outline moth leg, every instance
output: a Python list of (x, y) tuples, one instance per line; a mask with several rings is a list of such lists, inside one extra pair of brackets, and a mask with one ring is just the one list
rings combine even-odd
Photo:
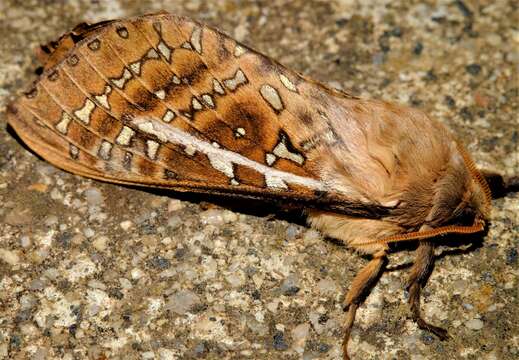
[(347, 347), (358, 306), (363, 300), (368, 292), (374, 284), (375, 281), (383, 270), (387, 261), (385, 249), (373, 254), (373, 259), (356, 275), (348, 292), (346, 295), (344, 303), (344, 311), (347, 311), (342, 348), (343, 348), (343, 360), (350, 360), (347, 350)]
[(443, 328), (437, 327), (426, 322), (422, 316), (420, 308), (420, 299), (421, 291), (433, 269), (434, 261), (434, 247), (429, 241), (421, 241), (416, 251), (416, 258), (409, 277), (406, 288), (409, 292), (409, 302), (413, 318), (420, 329), (430, 331), (443, 341), (449, 338), (447, 331)]

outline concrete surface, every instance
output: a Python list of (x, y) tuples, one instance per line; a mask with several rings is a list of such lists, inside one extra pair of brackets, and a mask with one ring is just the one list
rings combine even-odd
[[(514, 0), (478, 1), (365, 1), (357, 0), (325, 1), (28, 1), (4, 0), (0, 4), (0, 262), (0, 358), (19, 359), (339, 359), (343, 316), (340, 303), (355, 273), (366, 260), (299, 224), (253, 212), (244, 213), (202, 203), (200, 197), (173, 197), (91, 181), (58, 170), (30, 154), (5, 129), (5, 105), (32, 80), (36, 62), (31, 49), (58, 36), (78, 23), (146, 13), (161, 9), (188, 15), (216, 26), (300, 72), (362, 96), (376, 97), (419, 106), (451, 127), (462, 138), (480, 166), (506, 173), (519, 171), (518, 69), (519, 51), (518, 8)], [(441, 254), (425, 292), (423, 308), (428, 319), (449, 329), (452, 339), (443, 343), (417, 327), (409, 318), (403, 286), (412, 254), (406, 250), (391, 256), (392, 270), (385, 273), (359, 313), (349, 350), (354, 359), (515, 359), (519, 357), (519, 297), (518, 293), (519, 195), (494, 200), (493, 223), (481, 246), (473, 249), (466, 246), (437, 249)]]

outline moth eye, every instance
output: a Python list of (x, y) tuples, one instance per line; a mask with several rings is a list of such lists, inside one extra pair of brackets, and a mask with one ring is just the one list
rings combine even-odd
[[(464, 225), (469, 226), (473, 224), (475, 220), (476, 216), (476, 212), (474, 208), (465, 204), (460, 204), (460, 206), (453, 211), (453, 218), (452, 223), (458, 225)], [(464, 205), (463, 207), (461, 206)]]

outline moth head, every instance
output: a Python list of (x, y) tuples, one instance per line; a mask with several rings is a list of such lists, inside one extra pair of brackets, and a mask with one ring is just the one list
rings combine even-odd
[(463, 201), (454, 211), (454, 216), (458, 221), (462, 221), (469, 219), (474, 219), (473, 223), (479, 221), (487, 223), (490, 219), (491, 205), (491, 195), (489, 187), (485, 180), (478, 171), (477, 177), (471, 174), (471, 180), (464, 195)]
[(463, 148), (458, 145), (456, 156), (447, 166), (444, 173), (434, 185), (434, 192), (432, 208), (426, 219), (426, 223), (428, 227), (438, 229), (445, 228), (445, 232), (448, 232), (449, 227), (459, 227), (460, 230), (467, 230), (459, 232), (475, 232), (482, 229), (489, 219), (491, 206), (490, 204), (491, 194), (488, 185), (483, 177), (476, 168), (473, 162)]
[[(470, 175), (465, 179), (460, 179), (459, 176), (453, 176), (447, 175), (439, 185), (441, 188), (437, 191), (433, 201), (433, 206), (426, 220), (427, 223), (433, 227), (445, 226), (446, 225), (470, 226), (478, 222), (487, 221), (489, 217), (489, 207), (485, 192), (482, 185)], [(466, 180), (460, 183), (456, 182), (460, 180)]]
[[(463, 150), (459, 151), (463, 158), (462, 162), (449, 163), (442, 176), (437, 179), (432, 187), (433, 192), (432, 203), (427, 216), (417, 231), (394, 235), (378, 240), (373, 243), (389, 243), (428, 238), (449, 233), (457, 233), (468, 234), (483, 231), (490, 216), (491, 204), (491, 193), (488, 185), (483, 177), (477, 170), (473, 162)], [(414, 208), (416, 214), (420, 213), (420, 208)]]

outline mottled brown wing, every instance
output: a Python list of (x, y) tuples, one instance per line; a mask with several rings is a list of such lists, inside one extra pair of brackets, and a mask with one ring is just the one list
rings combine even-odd
[(81, 32), (82, 38), (66, 54), (50, 57), (57, 64), (46, 70), (30, 91), (9, 107), (9, 122), (23, 140), (37, 153), (58, 167), (82, 175), (111, 182), (170, 188), (181, 191), (197, 191), (288, 201), (362, 216), (379, 217), (385, 213), (385, 209), (374, 204), (361, 203), (331, 189), (320, 180), (316, 145), (323, 143), (331, 147), (337, 139), (327, 119), (323, 101), (311, 102), (330, 91), (320, 85), (306, 80), (264, 56), (249, 49), (218, 31), (187, 19), (168, 14), (158, 14), (94, 25)]

